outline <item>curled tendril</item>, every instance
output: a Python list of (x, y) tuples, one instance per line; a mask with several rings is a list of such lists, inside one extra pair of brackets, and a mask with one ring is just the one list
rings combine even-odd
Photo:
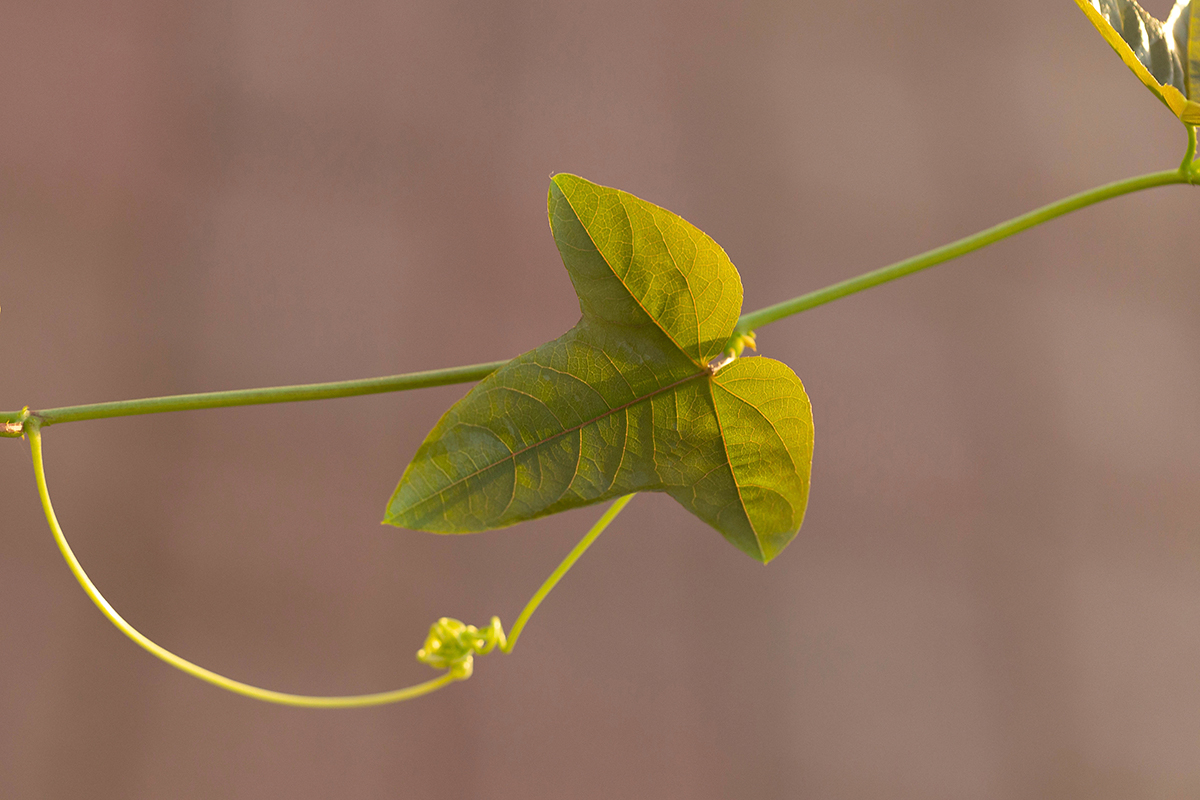
[(444, 617), (432, 625), (423, 647), (417, 653), (418, 660), (436, 669), (447, 669), (456, 680), (468, 679), (473, 671), (473, 656), (477, 653), (483, 656), (498, 646), (502, 651), (506, 647), (507, 639), (499, 618), (493, 615), (490, 625), (481, 630), (472, 625), (467, 625), (458, 620)]

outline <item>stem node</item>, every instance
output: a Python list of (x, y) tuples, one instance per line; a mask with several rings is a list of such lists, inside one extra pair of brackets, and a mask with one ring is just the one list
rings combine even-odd
[(1186, 126), (1188, 134), (1188, 144), (1179, 171), (1186, 182), (1193, 185), (1200, 183), (1200, 162), (1196, 161), (1197, 147), (1197, 127), (1193, 125)]
[(27, 405), (17, 414), (3, 422), (3, 426), (0, 430), (0, 437), (11, 438), (20, 438), (24, 436), (26, 423), (32, 415)]

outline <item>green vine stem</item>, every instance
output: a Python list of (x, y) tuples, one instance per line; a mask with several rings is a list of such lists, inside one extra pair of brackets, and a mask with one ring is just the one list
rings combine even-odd
[(1188, 133), (1188, 144), (1180, 168), (1180, 172), (1187, 176), (1189, 182), (1195, 184), (1200, 180), (1200, 162), (1196, 161), (1197, 143), (1197, 127), (1193, 125), (1186, 126)]
[[(738, 349), (745, 335), (765, 325), (815, 307), (923, 270), (973, 251), (1070, 212), (1125, 194), (1171, 184), (1200, 183), (1200, 162), (1193, 160), (1196, 153), (1196, 127), (1187, 125), (1189, 141), (1184, 161), (1178, 169), (1156, 172), (1107, 184), (1063, 199), (925, 253), (742, 316), (738, 322), (729, 348)], [(479, 381), (507, 362), (500, 361), (473, 365), (361, 380), (168, 396), (56, 408), (38, 411), (0, 412), (0, 437), (19, 437), (27, 419), (36, 418), (41, 426), (65, 422), (175, 411), (337, 398)]]
[(367, 694), (342, 696), (312, 696), (281, 692), (257, 687), (223, 676), (176, 655), (151, 640), (128, 623), (101, 594), (84, 570), (67, 541), (50, 499), (45, 474), (40, 422), (34, 421), (25, 426), (29, 439), (37, 487), (43, 510), (57, 545), (72, 573), (86, 594), (112, 624), (142, 648), (168, 664), (194, 677), (235, 693), (274, 704), (321, 709), (368, 707), (400, 702), (425, 695), (470, 676), (472, 671), (472, 652), (485, 653), (498, 643), (505, 653), (511, 651), (522, 628), (547, 594), (633, 497), (625, 496), (615, 502), (545, 582), (525, 607), (513, 628), (513, 635), (506, 640), (498, 618), (493, 618), (492, 626), (481, 635), (471, 637), (466, 652), (444, 652), (441, 662), (432, 656), (430, 648), (435, 632), (449, 630), (476, 635), (474, 627), (443, 618), (434, 627), (418, 657), (423, 662), (447, 670), (442, 676), (398, 690)]
[[(507, 362), (494, 362), (373, 378), (334, 382), (178, 395), (55, 408), (34, 412), (9, 412), (0, 414), (0, 422), (11, 427), (6, 435), (14, 435), (12, 428), (32, 416), (37, 418), (42, 427), (57, 423), (157, 413), (276, 403), (329, 399), (419, 389), (481, 380)], [(20, 427), (15, 427), (15, 435), (20, 436)]]
[[(1152, 173), (1103, 185), (1065, 198), (948, 244), (893, 264), (742, 316), (735, 329), (735, 333), (748, 331), (841, 298), (900, 278), (956, 258), (1073, 211), (1116, 197), (1154, 187), (1191, 182), (1195, 176), (1187, 166), (1176, 169)], [(1190, 127), (1190, 143), (1194, 149), (1195, 129)]]

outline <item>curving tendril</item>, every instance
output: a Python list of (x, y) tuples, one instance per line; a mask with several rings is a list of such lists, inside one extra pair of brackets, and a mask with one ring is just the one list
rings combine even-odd
[(382, 705), (415, 698), (472, 676), (474, 654), (485, 654), (497, 648), (506, 653), (511, 651), (525, 623), (550, 590), (634, 495), (618, 499), (542, 585), (521, 613), (507, 638), (498, 617), (493, 617), (490, 625), (482, 630), (450, 618), (441, 618), (431, 628), (424, 647), (417, 653), (418, 661), (447, 671), (439, 677), (406, 688), (370, 694), (342, 696), (313, 696), (288, 693), (253, 686), (224, 676), (193, 663), (158, 645), (128, 623), (99, 592), (70, 548), (50, 500), (44, 469), (40, 425), (37, 416), (28, 416), (19, 421), (29, 438), (38, 491), (49, 527), (63, 556), (81, 588), (111, 623), (138, 645), (161, 660), (194, 677), (232, 692), (271, 703), (310, 708), (346, 708)]
[(474, 654), (484, 655), (497, 648), (506, 654), (511, 652), (530, 617), (557, 583), (599, 536), (635, 495), (631, 494), (617, 499), (564, 559), (528, 602), (516, 620), (507, 636), (498, 617), (493, 616), (489, 625), (482, 630), (455, 619), (443, 617), (432, 626), (423, 648), (416, 653), (419, 661), (439, 669), (446, 669), (451, 679), (460, 680), (470, 677), (473, 671)]
[(498, 646), (502, 652), (507, 652), (507, 639), (499, 617), (493, 615), (490, 625), (481, 630), (472, 625), (467, 625), (456, 619), (443, 617), (433, 624), (422, 648), (417, 653), (417, 660), (437, 669), (446, 669), (457, 681), (469, 678), (473, 672), (473, 658), (475, 654), (485, 655)]

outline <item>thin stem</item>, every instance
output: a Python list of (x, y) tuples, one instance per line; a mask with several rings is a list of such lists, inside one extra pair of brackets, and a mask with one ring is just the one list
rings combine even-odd
[(742, 316), (735, 328), (735, 335), (756, 329), (789, 316), (911, 274), (968, 253), (1065, 214), (1111, 198), (1153, 187), (1188, 182), (1187, 173), (1176, 169), (1149, 174), (1112, 183), (1065, 198), (954, 242), (893, 264)]
[[(828, 287), (743, 315), (735, 327), (734, 338), (786, 317), (896, 279), (965, 254), (1072, 211), (1125, 194), (1159, 186), (1200, 181), (1200, 162), (1191, 161), (1189, 167), (1143, 175), (1109, 184), (1068, 197), (952, 243)], [(56, 408), (32, 413), (42, 426), (63, 422), (162, 412), (334, 398), (437, 386), (481, 380), (507, 362), (497, 362), (353, 381), (181, 395)], [(0, 412), (0, 436), (20, 436), (20, 423), (28, 416), (24, 411)], [(1190, 155), (1196, 153), (1196, 128), (1188, 125)]]
[[(480, 380), (507, 362), (498, 361), (487, 363), (382, 377), (347, 381), (179, 395), (54, 408), (33, 413), (42, 426), (65, 422), (165, 412), (337, 398), (439, 386)], [(0, 416), (0, 423), (20, 417), (20, 411)]]
[(1187, 176), (1190, 180), (1196, 177), (1198, 167), (1195, 159), (1197, 150), (1197, 127), (1193, 125), (1187, 125), (1188, 139), (1188, 143), (1185, 154), (1180, 166), (1180, 172)]
[(526, 623), (544, 599), (561, 579), (635, 495), (631, 494), (617, 499), (546, 580), (526, 605), (511, 628), (506, 641), (500, 648), (506, 653), (510, 653)]
[(238, 694), (276, 704), (310, 708), (349, 708), (381, 705), (412, 699), (432, 692), (453, 682), (457, 678), (449, 672), (437, 678), (402, 689), (371, 694), (344, 696), (308, 696), (281, 692), (260, 688), (225, 677), (195, 664), (167, 650), (149, 639), (124, 620), (100, 593), (83, 569), (68, 543), (54, 511), (48, 492), (44, 471), (40, 426), (36, 422), (27, 426), (39, 495), (45, 515), (60, 551), (78, 582), (87, 595), (113, 625), (137, 644), (153, 655), (188, 674), (214, 685)]

